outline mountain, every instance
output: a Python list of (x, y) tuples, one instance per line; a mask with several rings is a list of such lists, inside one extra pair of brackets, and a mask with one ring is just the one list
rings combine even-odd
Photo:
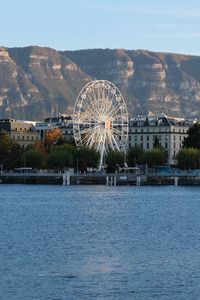
[(58, 51), (48, 48), (33, 46), (22, 48), (10, 48), (0, 47), (0, 118), (6, 118), (8, 117), (20, 119), (41, 120), (48, 116), (58, 113), (69, 113), (73, 111), (73, 107), (77, 96), (82, 87), (91, 80), (98, 79), (105, 79), (114, 83), (121, 91), (127, 104), (130, 115), (144, 114), (150, 111), (155, 112), (162, 112), (168, 115), (173, 116), (191, 118), (200, 118), (200, 57), (186, 55), (166, 53), (159, 53), (143, 50), (103, 49), (94, 49), (74, 51)]

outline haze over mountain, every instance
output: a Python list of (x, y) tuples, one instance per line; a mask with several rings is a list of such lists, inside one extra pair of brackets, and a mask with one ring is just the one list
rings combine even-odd
[(144, 114), (150, 111), (155, 112), (162, 112), (168, 115), (173, 116), (191, 118), (200, 118), (200, 57), (185, 55), (165, 53), (159, 53), (143, 50), (103, 49), (96, 49), (73, 51), (57, 51), (53, 49), (34, 46), (22, 48), (0, 48), (0, 118), (11, 118), (35, 120), (41, 120), (52, 114), (61, 113), (69, 113), (73, 111), (73, 107), (77, 96), (80, 90), (85, 84), (94, 79), (105, 79), (114, 83), (121, 91), (127, 104), (130, 115)]

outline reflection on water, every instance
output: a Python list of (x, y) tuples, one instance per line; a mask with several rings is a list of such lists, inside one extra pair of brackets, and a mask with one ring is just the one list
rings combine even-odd
[(0, 283), (1, 299), (83, 299), (87, 300), (96, 299), (200, 299), (200, 200), (199, 196), (200, 188), (196, 187), (141, 187), (67, 186), (5, 185), (1, 184), (0, 189), (0, 254), (1, 278)]

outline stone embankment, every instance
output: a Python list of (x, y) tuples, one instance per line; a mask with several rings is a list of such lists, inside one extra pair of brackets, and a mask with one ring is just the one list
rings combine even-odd
[(106, 174), (102, 173), (92, 174), (74, 174), (64, 173), (66, 174), (55, 173), (39, 174), (41, 173), (25, 174), (4, 173), (0, 175), (0, 183), (25, 184), (46, 184), (69, 185), (75, 185), (79, 184), (90, 185), (107, 185), (111, 186), (124, 185), (138, 185), (136, 186), (145, 185), (193, 185), (200, 186), (200, 176), (170, 176), (148, 175), (144, 175), (138, 176), (134, 174)]

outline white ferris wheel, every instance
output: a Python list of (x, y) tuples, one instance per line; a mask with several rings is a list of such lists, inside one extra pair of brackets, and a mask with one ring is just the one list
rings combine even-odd
[(79, 147), (83, 146), (96, 149), (100, 154), (99, 170), (103, 169), (104, 157), (107, 154), (109, 150), (114, 150), (125, 151), (128, 134), (128, 114), (125, 102), (122, 95), (117, 87), (112, 83), (106, 80), (95, 80), (86, 84), (80, 92), (76, 100), (73, 115), (73, 130), (75, 142), (78, 148)]

